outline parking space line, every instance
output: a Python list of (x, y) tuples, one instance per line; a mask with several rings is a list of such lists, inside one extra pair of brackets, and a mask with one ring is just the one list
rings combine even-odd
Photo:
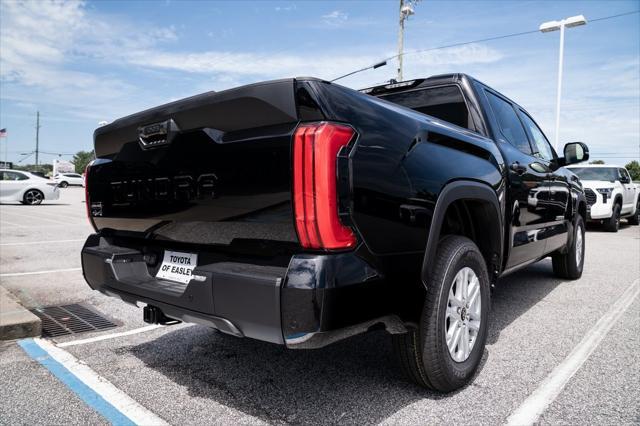
[(69, 211), (64, 212), (61, 208), (57, 213), (45, 212), (39, 209), (37, 212), (38, 217), (42, 216), (51, 218), (56, 219), (60, 219), (61, 215), (68, 219), (75, 219), (79, 220), (82, 219), (86, 220), (86, 213), (82, 214), (77, 214), (77, 209), (73, 209), (70, 213)]
[(565, 359), (562, 363), (557, 366), (553, 370), (538, 387), (507, 419), (507, 425), (530, 425), (536, 422), (540, 416), (557, 397), (562, 391), (568, 382), (602, 341), (613, 326), (640, 294), (640, 280), (636, 279), (600, 319), (593, 328), (588, 331), (580, 342)]
[(22, 340), (17, 342), (29, 356), (40, 363), (90, 407), (100, 414), (113, 424), (122, 425), (166, 425), (167, 423), (127, 395), (104, 378), (100, 376), (89, 367), (64, 350), (43, 339), (36, 338)]
[(55, 228), (64, 226), (65, 227), (87, 227), (91, 226), (87, 223), (88, 224), (57, 224), (35, 225), (31, 225), (27, 224), (25, 225), (8, 222), (4, 220), (3, 219), (0, 223), (4, 222), (5, 223), (10, 226), (15, 226), (23, 228)]
[(57, 243), (78, 242), (85, 241), (85, 239), (71, 239), (67, 240), (56, 240), (42, 241), (24, 242), (2, 243), (0, 243), (0, 246), (12, 246), (29, 245), (50, 244)]
[(162, 325), (151, 325), (143, 327), (123, 332), (113, 333), (108, 334), (85, 339), (77, 340), (70, 341), (56, 344), (57, 347), (64, 347), (80, 345), (99, 341), (112, 339), (120, 337), (128, 336), (146, 332), (160, 328), (165, 327)]
[(68, 223), (59, 220), (55, 220), (48, 217), (40, 216), (36, 216), (25, 214), (22, 212), (3, 212), (3, 214), (8, 214), (13, 216), (26, 218), (40, 221), (40, 220), (60, 225), (65, 225)]
[(6, 221), (7, 220), (0, 220), (0, 224), (4, 224), (3, 223), (7, 225), (12, 226), (25, 227), (25, 225), (22, 225)]
[(8, 273), (0, 274), (0, 277), (10, 277), (30, 275), (34, 275), (52, 273), (64, 272), (79, 271), (83, 269), (81, 268), (65, 268), (67, 269), (50, 270), (40, 271), (26, 272)]

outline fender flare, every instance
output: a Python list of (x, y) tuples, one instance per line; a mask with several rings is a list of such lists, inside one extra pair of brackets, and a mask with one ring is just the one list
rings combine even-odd
[[(498, 197), (494, 189), (487, 184), (469, 180), (456, 180), (444, 186), (437, 199), (429, 229), (429, 232), (423, 261), (421, 277), (423, 285), (426, 289), (428, 278), (431, 273), (431, 267), (434, 263), (441, 230), (445, 214), (448, 208), (454, 201), (461, 200), (477, 200), (489, 202), (493, 207), (498, 218), (499, 232), (499, 259), (497, 259), (498, 265), (502, 266), (502, 261), (504, 249), (504, 223), (502, 211)], [(491, 280), (491, 271), (489, 271)]]
[(616, 193), (612, 198), (613, 200), (612, 207), (619, 201), (619, 203), (621, 207), (624, 205), (624, 198), (622, 193)]

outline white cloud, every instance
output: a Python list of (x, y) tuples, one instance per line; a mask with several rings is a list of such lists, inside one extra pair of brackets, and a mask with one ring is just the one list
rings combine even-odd
[(339, 10), (335, 10), (331, 12), (322, 16), (321, 15), (322, 22), (330, 26), (341, 26), (347, 22), (349, 18), (348, 14)]
[(289, 4), (291, 5), (283, 6), (277, 6), (273, 9), (277, 12), (288, 12), (295, 11), (297, 8), (295, 4)]
[(457, 65), (477, 64), (482, 62), (482, 64), (495, 62), (503, 59), (504, 55), (499, 51), (486, 45), (477, 44), (468, 45), (424, 52), (413, 52), (409, 51), (405, 56), (405, 61), (410, 63), (414, 66)]
[[(159, 50), (141, 50), (128, 53), (126, 59), (131, 63), (141, 67), (177, 70), (192, 73), (203, 73), (226, 74), (234, 76), (247, 76), (259, 78), (277, 78), (308, 75), (329, 79), (353, 70), (378, 62), (382, 57), (371, 54), (352, 54), (348, 52), (316, 54), (311, 55), (295, 54), (248, 53), (225, 51), (185, 52), (175, 52)], [(474, 44), (444, 50), (406, 55), (405, 62), (412, 70), (427, 69), (434, 66), (447, 65), (460, 66), (470, 64), (484, 64), (497, 61), (503, 58), (503, 54), (497, 50), (483, 45)], [(392, 67), (395, 60), (390, 60), (387, 68)], [(420, 76), (424, 76), (424, 70)]]
[(148, 48), (161, 42), (170, 43), (178, 38), (174, 27), (156, 29), (143, 25), (132, 26), (122, 21), (103, 16), (91, 15), (83, 1), (32, 1), (18, 2), (2, 0), (1, 4), (0, 23), (0, 76), (2, 83), (2, 99), (54, 106), (77, 116), (94, 118), (101, 117), (114, 110), (114, 101), (136, 92), (136, 88), (126, 81), (102, 71), (88, 71), (92, 61), (117, 63), (121, 58), (121, 52)]

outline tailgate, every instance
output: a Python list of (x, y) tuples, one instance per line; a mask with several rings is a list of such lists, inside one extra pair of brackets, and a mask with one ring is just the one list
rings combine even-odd
[(106, 232), (187, 243), (229, 245), (250, 241), (266, 241), (297, 245), (291, 202), (291, 155), (292, 135), (298, 122), (294, 92), (295, 80), (290, 79), (251, 85), (216, 93), (210, 92), (158, 107), (120, 119), (95, 131), (94, 138), (97, 159), (91, 167), (87, 180), (90, 217), (97, 229)]

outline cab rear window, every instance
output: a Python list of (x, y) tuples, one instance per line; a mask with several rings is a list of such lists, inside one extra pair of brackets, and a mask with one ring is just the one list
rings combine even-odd
[(475, 129), (462, 93), (459, 87), (455, 85), (442, 86), (378, 96), (385, 100), (413, 109), (417, 111), (451, 123), (470, 130), (475, 130)]

